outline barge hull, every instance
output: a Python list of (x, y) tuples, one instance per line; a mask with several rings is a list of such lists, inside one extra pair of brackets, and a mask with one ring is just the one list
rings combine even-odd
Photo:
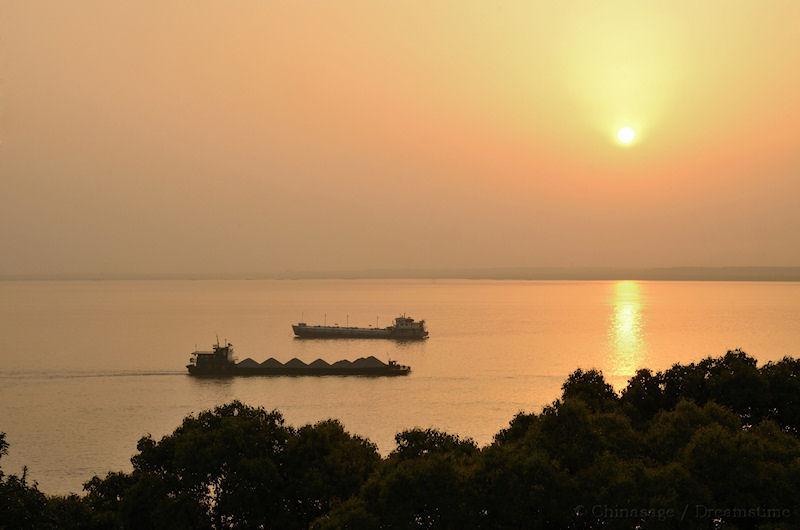
[(259, 367), (245, 368), (235, 367), (225, 370), (204, 370), (190, 365), (189, 374), (195, 376), (215, 377), (244, 376), (365, 376), (369, 377), (402, 376), (408, 375), (411, 370), (378, 368), (356, 368), (348, 369), (326, 368), (281, 368)]
[(292, 327), (296, 336), (300, 338), (357, 338), (380, 339), (389, 339), (393, 338), (391, 331), (387, 329), (344, 327), (304, 326), (294, 325)]

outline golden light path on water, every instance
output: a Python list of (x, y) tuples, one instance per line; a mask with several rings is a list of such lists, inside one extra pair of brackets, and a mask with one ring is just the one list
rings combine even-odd
[(613, 294), (611, 300), (612, 312), (609, 330), (610, 348), (614, 375), (633, 375), (638, 368), (642, 367), (646, 352), (646, 344), (644, 339), (642, 309), (643, 307), (640, 283), (633, 281), (620, 281), (613, 284)]

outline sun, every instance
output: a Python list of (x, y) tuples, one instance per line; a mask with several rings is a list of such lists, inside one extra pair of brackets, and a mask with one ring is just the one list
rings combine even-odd
[(632, 127), (627, 126), (620, 128), (617, 132), (617, 138), (619, 142), (625, 145), (629, 145), (635, 140), (636, 136), (636, 131)]

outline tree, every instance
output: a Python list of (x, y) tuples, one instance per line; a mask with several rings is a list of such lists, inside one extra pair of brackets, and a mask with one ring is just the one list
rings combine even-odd
[(288, 497), (295, 505), (292, 511), (297, 514), (297, 523), (305, 526), (310, 521), (330, 511), (332, 506), (355, 495), (371, 474), (380, 463), (380, 457), (374, 444), (360, 437), (349, 435), (337, 420), (328, 420), (300, 428), (288, 443), (286, 464), (288, 489)]
[(413, 429), (396, 435), (397, 448), (363, 487), (361, 496), (368, 511), (376, 517), (384, 528), (468, 528), (482, 516), (476, 509), (473, 475), (480, 455), (474, 441), (431, 429)]
[(777, 363), (770, 362), (761, 368), (766, 384), (767, 389), (766, 394), (765, 417), (773, 420), (785, 430), (796, 435), (800, 435), (800, 359), (785, 357)]
[(585, 371), (578, 369), (569, 375), (562, 387), (562, 399), (566, 401), (570, 399), (578, 399), (582, 401), (593, 411), (600, 411), (609, 410), (616, 407), (619, 399), (612, 386), (606, 382), (602, 372), (594, 369)]
[(532, 436), (524, 441), (518, 440), (512, 443), (494, 444), (484, 450), (476, 476), (480, 510), (485, 515), (480, 526), (484, 528), (566, 528), (574, 516), (573, 510), (579, 491), (577, 482), (572, 475), (539, 446), (536, 437)]
[(655, 374), (649, 369), (640, 369), (629, 381), (627, 387), (622, 391), (621, 402), (631, 417), (639, 422), (649, 421), (658, 411), (666, 407), (663, 385), (664, 378), (662, 373)]
[[(27, 468), (24, 468), (21, 476), (11, 475), (5, 475), (0, 467), (0, 528), (10, 528), (31, 529), (51, 527), (46, 515), (47, 500), (44, 494), (40, 492), (36, 483), (29, 484), (27, 480)], [(4, 432), (0, 432), (0, 459), (8, 454), (9, 445)]]
[(333, 505), (353, 495), (379, 463), (379, 456), (373, 444), (361, 438), (349, 435), (337, 421), (328, 421), (296, 430), (286, 426), (280, 413), (235, 402), (186, 418), (176, 431), (157, 442), (147, 435), (138, 442), (139, 453), (132, 458), (133, 472), (109, 474), (105, 479), (95, 478), (87, 483), (87, 501), (97, 516), (114, 525), (133, 528), (158, 528), (164, 525), (187, 528), (306, 528), (312, 520), (329, 511)]
[(312, 530), (338, 530), (342, 529), (355, 530), (372, 530), (381, 526), (379, 517), (369, 512), (364, 502), (360, 497), (356, 497), (335, 505), (331, 512), (324, 515), (315, 520), (311, 525)]

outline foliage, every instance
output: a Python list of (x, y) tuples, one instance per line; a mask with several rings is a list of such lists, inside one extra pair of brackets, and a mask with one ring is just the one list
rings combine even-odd
[[(347, 433), (339, 422), (331, 420), (296, 428), (285, 425), (282, 415), (235, 402), (187, 418), (173, 433), (157, 441), (148, 435), (140, 440), (130, 473), (113, 473), (87, 481), (84, 496), (46, 497), (23, 477), (0, 475), (0, 527), (135, 528), (303, 528), (788, 528), (800, 526), (800, 362), (790, 358), (758, 367), (754, 359), (736, 349), (719, 358), (710, 358), (658, 372), (639, 370), (618, 395), (597, 370), (577, 370), (565, 380), (561, 397), (538, 413), (518, 413), (487, 447), (479, 448), (473, 441), (433, 429), (411, 429), (396, 435), (396, 449), (382, 460), (371, 442)], [(8, 450), (4, 435), (0, 435), (0, 457)]]
[(148, 436), (138, 442), (139, 453), (132, 458), (133, 472), (129, 474), (113, 473), (102, 479), (96, 477), (87, 483), (87, 502), (103, 524), (126, 528), (257, 528), (305, 528), (315, 518), (328, 512), (335, 503), (353, 496), (379, 463), (380, 458), (374, 445), (359, 437), (349, 435), (337, 421), (330, 420), (296, 429), (286, 426), (280, 413), (246, 406), (237, 401), (194, 416), (188, 416), (176, 431), (157, 442)]
[[(47, 500), (44, 494), (38, 490), (37, 483), (29, 484), (27, 480), (27, 469), (24, 469), (21, 476), (11, 475), (5, 475), (0, 468), (0, 528), (8, 528), (33, 529), (48, 526), (47, 513)], [(5, 433), (0, 432), (0, 459), (7, 455), (9, 446)]]

